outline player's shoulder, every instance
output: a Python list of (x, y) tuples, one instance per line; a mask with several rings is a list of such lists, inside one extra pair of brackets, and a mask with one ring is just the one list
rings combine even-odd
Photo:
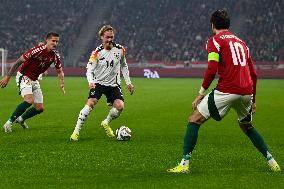
[(40, 54), (41, 54), (42, 51), (46, 49), (46, 45), (39, 45), (35, 46), (26, 51), (23, 55), (25, 56), (23, 57), (30, 58), (32, 56), (36, 56)]
[(99, 52), (100, 52), (104, 49), (103, 44), (100, 45), (95, 48), (95, 50), (93, 50), (90, 56), (89, 61), (90, 62), (94, 62), (97, 58), (99, 56)]
[(32, 52), (32, 54), (38, 52), (45, 50), (47, 47), (46, 45), (38, 45), (30, 49)]
[(102, 44), (98, 46), (92, 51), (91, 56), (97, 56), (99, 52), (103, 50), (104, 48)]
[(217, 36), (213, 36), (209, 38), (206, 43), (206, 50), (209, 52), (213, 51), (218, 52), (220, 51), (221, 42), (215, 37)]
[(121, 45), (117, 43), (113, 43), (113, 47), (120, 49), (124, 49), (125, 48)]
[(122, 50), (122, 51), (124, 54), (126, 50), (125, 50), (124, 46), (121, 45), (117, 43), (113, 43), (113, 47), (119, 49), (117, 50)]
[(93, 52), (93, 53), (97, 53), (103, 50), (104, 48), (102, 43), (101, 45), (97, 46)]

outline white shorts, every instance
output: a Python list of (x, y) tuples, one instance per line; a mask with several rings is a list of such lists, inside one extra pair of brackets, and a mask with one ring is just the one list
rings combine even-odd
[(215, 89), (213, 91), (206, 95), (198, 105), (197, 108), (200, 113), (207, 119), (211, 117), (216, 120), (219, 121), (228, 113), (231, 108), (233, 108), (236, 112), (238, 116), (238, 121), (242, 123), (250, 123), (252, 120), (252, 95), (242, 95), (226, 93), (221, 92)]
[(32, 94), (34, 98), (34, 102), (37, 103), (43, 103), (43, 97), (39, 82), (38, 80), (34, 81), (27, 77), (28, 76), (24, 76), (19, 72), (17, 72), (16, 79), (16, 83), (19, 89), (19, 91), (22, 97), (26, 96), (24, 95)]

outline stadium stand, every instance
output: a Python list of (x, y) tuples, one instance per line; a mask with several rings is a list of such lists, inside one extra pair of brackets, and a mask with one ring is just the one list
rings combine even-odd
[(40, 41), (44, 40), (46, 33), (50, 31), (56, 31), (61, 35), (59, 49), (64, 58), (66, 55), (68, 47), (73, 45), (74, 40), (78, 35), (86, 17), (90, 12), (90, 8), (93, 1), (89, 0), (80, 1), (78, 0), (62, 0), (58, 1), (48, 0), (43, 1), (35, 0), (23, 0), (19, 1), (15, 0), (0, 0), (0, 18), (1, 16), (0, 25), (1, 28), (0, 33), (0, 44), (1, 48), (9, 49), (8, 59), (15, 59), (26, 50), (34, 46)]
[[(210, 1), (202, 0), (191, 0), (193, 1), (181, 0), (177, 1), (171, 0), (159, 0), (153, 1), (149, 0), (139, 1), (127, 0), (113, 1), (109, 0), (112, 4), (111, 11), (107, 11), (105, 15), (105, 19), (101, 21), (100, 25), (108, 23), (114, 26), (117, 30), (117, 37), (116, 41), (126, 47), (129, 62), (136, 62), (140, 63), (152, 61), (159, 61), (169, 64), (183, 64), (190, 67), (192, 62), (206, 61), (205, 42), (211, 36), (209, 20), (210, 15), (215, 9), (225, 8), (229, 11), (233, 18), (232, 23), (232, 30), (247, 42), (254, 60), (274, 62), (284, 60), (284, 18), (282, 15), (282, 10), (284, 6), (284, 1), (278, 0), (261, 0), (257, 1), (247, 0), (234, 1), (228, 0), (214, 0)], [(31, 47), (44, 37), (45, 32), (52, 30), (59, 32), (62, 36), (59, 50), (64, 57), (68, 56), (68, 48), (75, 46), (74, 42), (78, 37), (82, 27), (89, 14), (96, 14), (91, 9), (93, 2), (92, 0), (64, 0), (56, 1), (48, 0), (44, 1), (34, 0), (9, 0), (11, 1), (0, 0), (0, 14), (1, 18), (0, 23), (0, 41), (1, 47), (9, 50), (8, 59), (15, 59), (25, 50)], [(90, 53), (100, 42), (95, 34), (93, 40), (76, 66), (83, 66), (87, 61)], [(64, 66), (68, 66), (67, 62)]]

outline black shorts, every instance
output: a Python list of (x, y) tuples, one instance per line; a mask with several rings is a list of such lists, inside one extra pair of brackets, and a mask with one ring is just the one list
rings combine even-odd
[(95, 89), (90, 89), (89, 93), (89, 97), (87, 98), (96, 98), (98, 101), (104, 93), (105, 97), (106, 96), (108, 104), (109, 103), (113, 103), (116, 99), (120, 99), (120, 100), (124, 101), (123, 95), (120, 86), (113, 87), (111, 86), (106, 86), (98, 84), (97, 83)]

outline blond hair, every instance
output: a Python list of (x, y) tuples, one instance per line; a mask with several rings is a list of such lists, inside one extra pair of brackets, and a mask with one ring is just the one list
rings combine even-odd
[(103, 25), (99, 31), (99, 35), (100, 37), (103, 36), (106, 31), (110, 31), (115, 32), (114, 28), (112, 26), (108, 25), (104, 25), (104, 27)]

